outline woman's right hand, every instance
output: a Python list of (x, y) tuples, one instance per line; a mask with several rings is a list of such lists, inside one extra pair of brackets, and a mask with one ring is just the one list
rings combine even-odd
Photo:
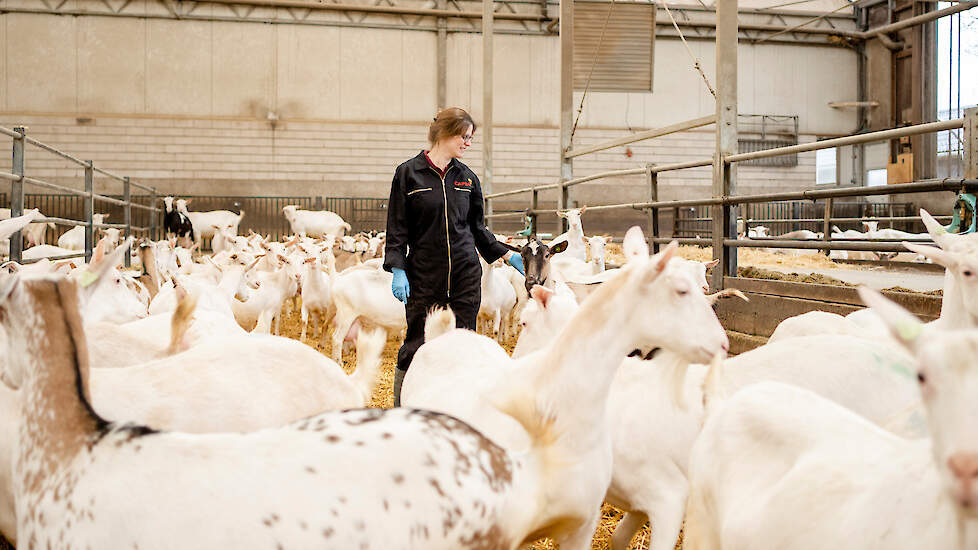
[(406, 304), (408, 296), (410, 295), (410, 289), (408, 279), (405, 271), (400, 268), (392, 268), (393, 279), (392, 286), (393, 295), (400, 301)]

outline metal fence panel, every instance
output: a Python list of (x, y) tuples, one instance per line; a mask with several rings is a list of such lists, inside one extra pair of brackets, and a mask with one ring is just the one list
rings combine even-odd
[[(749, 226), (763, 225), (770, 228), (770, 235), (774, 236), (797, 230), (806, 229), (817, 233), (823, 231), (824, 201), (779, 201), (767, 203), (755, 203), (739, 206), (738, 216), (747, 219)], [(889, 203), (845, 202), (833, 201), (831, 217), (836, 218), (857, 218), (866, 219), (907, 216), (913, 216), (916, 211), (912, 203)], [(677, 208), (673, 235), (678, 238), (705, 237), (712, 236), (711, 205)], [(922, 223), (903, 221), (896, 222), (880, 221), (879, 228), (891, 227), (905, 231), (914, 232), (924, 231)], [(860, 221), (855, 220), (850, 222), (831, 222), (842, 230), (854, 229), (864, 231)]]
[[(239, 227), (239, 234), (246, 235), (250, 230), (278, 241), (291, 234), (291, 229), (283, 214), (283, 208), (288, 205), (295, 205), (302, 209), (319, 210), (323, 209), (335, 212), (350, 224), (353, 232), (382, 230), (386, 227), (387, 198), (349, 198), (310, 196), (282, 196), (264, 197), (242, 196), (180, 195), (191, 202), (188, 208), (194, 211), (228, 210), (239, 214), (243, 209), (245, 214)], [(45, 216), (84, 220), (84, 197), (65, 194), (52, 193), (48, 194), (25, 194), (25, 208), (39, 208)], [(157, 234), (149, 236), (154, 239), (162, 238), (162, 213), (155, 214), (144, 209), (132, 208), (131, 213), (132, 225), (136, 227), (150, 227), (151, 216), (156, 215)], [(122, 223), (124, 207), (120, 205), (101, 203), (96, 205), (96, 213), (108, 214), (107, 223)], [(58, 239), (71, 226), (57, 226), (46, 231), (47, 244), (56, 244)], [(132, 194), (132, 203), (162, 208), (162, 199), (153, 206), (153, 196), (148, 194), (140, 195)], [(8, 193), (0, 193), (0, 207), (9, 207)], [(208, 250), (210, 243), (206, 238), (202, 245)], [(122, 199), (122, 195), (105, 195), (114, 198)], [(133, 233), (138, 237), (146, 233)]]

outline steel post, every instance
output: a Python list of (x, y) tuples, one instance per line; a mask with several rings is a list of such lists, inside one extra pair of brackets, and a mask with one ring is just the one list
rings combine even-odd
[[(823, 241), (829, 241), (831, 237), (831, 217), (833, 202), (833, 198), (826, 198), (825, 202), (823, 224)], [(831, 252), (827, 249), (824, 251), (826, 256)]]
[[(25, 141), (26, 127), (17, 127), (13, 129), (21, 136), (13, 138), (12, 157), (12, 173), (23, 178), (25, 171)], [(11, 183), (11, 217), (23, 216), (24, 204), (24, 181), (20, 179)], [(17, 231), (10, 237), (9, 250), (9, 256), (11, 260), (19, 263), (22, 261), (23, 239), (21, 231)]]
[[(150, 211), (149, 233), (149, 240), (157, 240), (159, 237), (157, 233), (157, 227), (158, 213), (154, 211)], [(158, 205), (158, 196), (154, 187), (151, 193), (151, 202), (150, 206), (154, 208)]]
[[(436, 49), (437, 85), (437, 99), (436, 106), (438, 110), (444, 109), (447, 105), (447, 19), (443, 17), (438, 17), (436, 21), (437, 33)], [(437, 9), (444, 10), (447, 8), (447, 0), (437, 0)]]
[[(493, 187), (493, 171), (492, 167), (493, 153), (492, 147), (493, 135), (493, 62), (494, 0), (483, 0), (483, 17), (482, 21), (483, 55), (483, 153), (484, 172), (482, 187), (484, 194), (491, 194)], [(492, 201), (485, 201), (485, 213), (491, 215), (493, 211)], [(493, 228), (492, 218), (489, 218), (488, 227)]]
[[(123, 212), (124, 218), (123, 222), (126, 227), (125, 230), (125, 238), (128, 238), (132, 234), (131, 211), (131, 186), (130, 177), (127, 176), (123, 178), (123, 199), (126, 203)], [(127, 268), (131, 266), (131, 253), (127, 252), (124, 256), (124, 266)]]
[[(573, 109), (573, 32), (574, 0), (560, 0), (559, 37), (561, 53), (560, 76), (560, 106), (561, 110), (560, 127), (560, 153), (561, 181), (567, 181), (573, 178), (573, 160), (566, 157), (566, 153), (571, 150), (572, 145)], [(562, 210), (569, 208), (570, 202), (569, 187), (562, 186), (559, 193), (557, 209)], [(566, 218), (561, 218), (560, 224), (561, 232), (567, 232), (568, 226)]]
[(86, 263), (90, 263), (92, 259), (94, 244), (94, 217), (94, 166), (92, 160), (87, 160), (84, 171), (85, 194), (84, 203), (84, 213), (87, 224), (85, 227), (85, 259)]
[[(726, 198), (736, 193), (736, 166), (723, 160), (729, 155), (735, 154), (738, 148), (737, 133), (738, 37), (737, 0), (718, 0), (716, 4), (717, 12), (716, 51), (716, 74), (717, 84), (716, 107), (716, 146), (713, 176), (713, 194), (715, 198)], [(737, 276), (737, 254), (724, 242), (736, 234), (735, 208), (728, 204), (713, 206), (713, 256), (719, 259), (719, 266), (712, 271), (712, 286), (715, 291), (723, 288), (725, 276)]]
[[(658, 202), (658, 173), (652, 171), (654, 164), (646, 164), (646, 178), (649, 185), (649, 198), (650, 202)], [(659, 212), (657, 208), (651, 208), (649, 211), (649, 239), (659, 238)], [(652, 241), (652, 247), (653, 253), (659, 253), (659, 246), (653, 239)]]
[(973, 107), (965, 110), (964, 119), (964, 142), (963, 146), (964, 152), (964, 173), (963, 177), (966, 179), (978, 179), (978, 107)]
[(531, 212), (529, 215), (529, 221), (531, 229), (531, 233), (530, 238), (535, 238), (538, 231), (538, 216), (535, 211), (539, 209), (539, 192), (535, 189), (532, 193), (531, 202)]

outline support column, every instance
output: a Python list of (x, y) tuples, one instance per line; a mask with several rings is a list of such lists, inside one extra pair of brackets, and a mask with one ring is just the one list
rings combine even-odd
[[(658, 173), (652, 171), (654, 164), (650, 163), (646, 165), (646, 176), (649, 187), (649, 202), (658, 202)], [(649, 240), (659, 237), (659, 212), (658, 208), (651, 208), (649, 212)], [(659, 252), (659, 244), (653, 241), (651, 247), (654, 254)]]
[(963, 177), (967, 179), (978, 179), (978, 107), (974, 107), (965, 110), (964, 116), (965, 120), (964, 124), (963, 139), (964, 158)]
[[(11, 173), (23, 177), (25, 172), (24, 156), (26, 127), (17, 127), (13, 130), (21, 135), (13, 139), (12, 156), (12, 168)], [(23, 215), (24, 205), (24, 183), (22, 179), (17, 181), (13, 181), (11, 185), (11, 217), (17, 217)], [(20, 263), (22, 259), (23, 242), (22, 231), (17, 231), (10, 237), (9, 250), (10, 260)]]
[[(443, 17), (439, 17), (436, 22), (437, 28), (436, 62), (437, 72), (437, 101), (436, 105), (438, 110), (444, 109), (447, 105), (447, 20)], [(447, 0), (437, 0), (437, 9), (442, 10), (447, 9)]]
[[(124, 200), (126, 203), (123, 210), (124, 218), (123, 222), (126, 226), (124, 239), (128, 238), (132, 233), (132, 221), (131, 214), (132, 210), (131, 205), (131, 185), (130, 176), (125, 176), (123, 182)], [(128, 269), (131, 265), (131, 251), (124, 254), (124, 266)]]
[(84, 200), (84, 218), (87, 223), (85, 226), (85, 262), (90, 263), (93, 255), (94, 241), (94, 226), (93, 222), (94, 208), (94, 170), (93, 161), (87, 159), (84, 171), (84, 181), (86, 194)]
[[(564, 156), (571, 148), (571, 133), (573, 122), (573, 25), (574, 5), (573, 0), (560, 0), (559, 36), (561, 53), (560, 78), (560, 151), (561, 181), (573, 179), (573, 167), (572, 160)], [(570, 202), (569, 188), (561, 186), (558, 201), (558, 209), (563, 210), (569, 208)], [(566, 219), (561, 218), (560, 232), (566, 232), (568, 228)]]
[[(716, 116), (716, 146), (713, 177), (713, 197), (726, 197), (736, 192), (736, 167), (732, 164), (724, 164), (723, 157), (737, 153), (737, 137), (738, 33), (738, 0), (717, 0), (716, 5), (716, 75), (717, 83)], [(718, 266), (712, 271), (712, 286), (715, 291), (723, 288), (723, 277), (737, 275), (737, 249), (723, 246), (723, 240), (736, 235), (735, 207), (731, 205), (713, 205), (712, 209), (713, 247), (714, 256), (720, 260)]]
[[(492, 167), (493, 135), (493, 52), (494, 14), (494, 0), (483, 0), (483, 112), (483, 153), (484, 175), (482, 183), (483, 194), (492, 194), (493, 186), (493, 171)], [(490, 216), (493, 212), (492, 200), (485, 202), (485, 213)], [(492, 229), (493, 219), (489, 218), (488, 227)]]

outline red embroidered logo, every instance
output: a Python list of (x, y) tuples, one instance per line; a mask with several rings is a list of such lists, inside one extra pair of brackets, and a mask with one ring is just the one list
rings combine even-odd
[(473, 184), (471, 179), (467, 179), (467, 181), (455, 181), (454, 184), (456, 187), (460, 187), (471, 188)]

